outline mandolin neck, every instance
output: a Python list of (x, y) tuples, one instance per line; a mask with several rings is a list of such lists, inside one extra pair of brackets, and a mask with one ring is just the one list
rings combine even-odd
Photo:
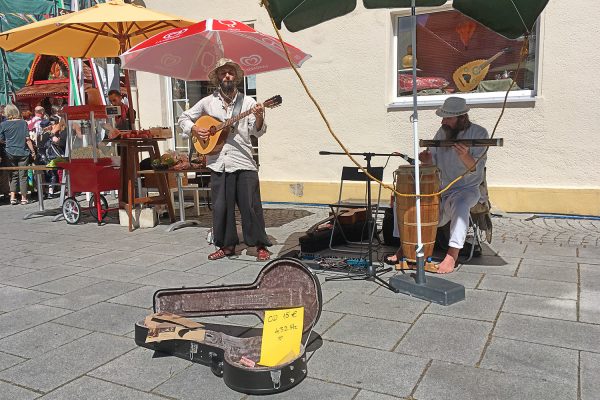
[(241, 113), (235, 117), (231, 118), (224, 122), (219, 125), (216, 129), (217, 130), (221, 130), (229, 127), (236, 123), (242, 119), (248, 116), (252, 113), (253, 113), (255, 107), (252, 108), (242, 113)]
[(506, 50), (502, 50), (480, 65), (479, 68), (482, 69), (486, 68), (489, 65), (499, 57), (506, 52), (504, 51)]

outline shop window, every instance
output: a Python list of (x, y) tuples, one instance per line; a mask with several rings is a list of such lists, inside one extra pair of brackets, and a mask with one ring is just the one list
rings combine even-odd
[[(454, 10), (418, 14), (416, 32), (417, 84), (419, 103), (441, 103), (446, 96), (454, 93), (464, 95), (473, 102), (498, 99), (504, 95), (510, 84), (512, 76), (517, 80), (510, 97), (532, 98), (535, 94), (536, 68), (537, 34), (533, 34), (528, 38), (508, 39)], [(408, 104), (412, 95), (412, 70), (411, 17), (404, 15), (395, 17), (396, 45), (395, 75), (393, 81), (397, 104)], [(523, 40), (527, 40), (528, 55), (523, 61), (520, 70), (516, 76)]]

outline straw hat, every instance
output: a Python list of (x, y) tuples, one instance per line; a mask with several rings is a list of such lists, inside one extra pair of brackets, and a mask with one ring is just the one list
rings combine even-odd
[(217, 77), (217, 70), (224, 66), (229, 66), (233, 67), (236, 71), (236, 79), (235, 81), (236, 85), (242, 82), (244, 75), (244, 73), (240, 66), (232, 60), (227, 58), (222, 58), (218, 60), (218, 61), (212, 71), (209, 72), (208, 77), (213, 84), (218, 86), (220, 83)]
[(464, 98), (458, 97), (448, 97), (445, 101), (443, 105), (436, 110), (436, 114), (440, 117), (455, 117), (466, 114), (468, 113), (469, 109)]

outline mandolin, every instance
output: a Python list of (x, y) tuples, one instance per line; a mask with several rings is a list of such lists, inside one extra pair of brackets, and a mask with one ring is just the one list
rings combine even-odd
[(463, 65), (456, 70), (453, 75), (453, 79), (459, 91), (464, 92), (468, 92), (476, 88), (479, 83), (483, 80), (488, 73), (491, 63), (504, 54), (513, 50), (509, 48), (505, 48), (487, 60), (481, 59), (472, 61)]
[[(215, 154), (219, 153), (225, 143), (231, 126), (237, 122), (253, 113), (254, 107), (224, 122), (210, 116), (206, 115), (201, 116), (195, 123), (197, 127), (209, 130), (210, 136), (205, 140), (201, 139), (198, 134), (193, 134), (192, 141), (198, 153), (204, 155)], [(280, 95), (276, 95), (266, 100), (262, 105), (266, 108), (274, 108), (278, 106), (282, 103), (282, 99)]]

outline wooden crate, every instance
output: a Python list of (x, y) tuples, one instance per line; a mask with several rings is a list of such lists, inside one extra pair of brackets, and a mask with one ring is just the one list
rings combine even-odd
[(173, 137), (172, 129), (168, 127), (152, 127), (154, 128), (149, 128), (150, 134), (151, 132), (152, 137), (157, 138), (162, 138), (169, 139)]

